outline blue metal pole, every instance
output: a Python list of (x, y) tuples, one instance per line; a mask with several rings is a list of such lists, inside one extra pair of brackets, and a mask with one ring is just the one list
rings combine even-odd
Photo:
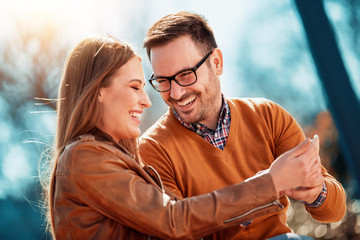
[(351, 85), (350, 79), (344, 65), (341, 56), (332, 27), (327, 17), (324, 8), (323, 0), (310, 1), (304, 0), (295, 0), (295, 4), (302, 20), (310, 50), (319, 76), (326, 93), (328, 106), (338, 130), (341, 150), (345, 158), (346, 163), (354, 180), (357, 185), (352, 193), (354, 198), (360, 198), (360, 193), (359, 189), (360, 183), (360, 106), (359, 101)]

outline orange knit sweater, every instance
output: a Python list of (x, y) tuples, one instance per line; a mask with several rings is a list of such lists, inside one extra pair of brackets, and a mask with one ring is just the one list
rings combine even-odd
[[(202, 138), (194, 132), (182, 126), (170, 111), (169, 111), (141, 137), (140, 146), (140, 152), (143, 160), (157, 169), (161, 176), (165, 185), (177, 195), (184, 198), (210, 192), (228, 185), (238, 183), (262, 170), (267, 169), (276, 158), (286, 151), (296, 146), (305, 139), (303, 132), (298, 124), (287, 111), (278, 105), (266, 99), (227, 99), (231, 114), (231, 125), (228, 139), (224, 150), (215, 147)], [(253, 219), (252, 223), (245, 228), (241, 226), (221, 231), (214, 234), (205, 239), (264, 239), (291, 231), (286, 222), (286, 213), (289, 203), (288, 197), (282, 197), (281, 202), (285, 207), (283, 211)], [(345, 194), (341, 185), (323, 169), (328, 192), (325, 202), (319, 208), (307, 208), (308, 212), (317, 220), (325, 222), (339, 221), (345, 213)]]

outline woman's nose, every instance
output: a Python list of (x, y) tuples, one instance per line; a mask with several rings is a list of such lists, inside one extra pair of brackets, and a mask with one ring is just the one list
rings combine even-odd
[(140, 104), (145, 108), (149, 108), (152, 104), (148, 95), (144, 90), (143, 93), (141, 100), (140, 99)]

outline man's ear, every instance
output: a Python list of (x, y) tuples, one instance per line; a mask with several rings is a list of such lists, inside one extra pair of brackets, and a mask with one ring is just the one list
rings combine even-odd
[(221, 50), (219, 48), (215, 48), (213, 51), (212, 58), (211, 62), (212, 64), (215, 68), (215, 74), (219, 76), (223, 74), (223, 58)]

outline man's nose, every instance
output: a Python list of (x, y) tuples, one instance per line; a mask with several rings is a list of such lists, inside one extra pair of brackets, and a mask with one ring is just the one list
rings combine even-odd
[(185, 88), (179, 85), (174, 81), (171, 82), (170, 96), (172, 99), (177, 100), (181, 99), (181, 97), (185, 94), (186, 90)]

